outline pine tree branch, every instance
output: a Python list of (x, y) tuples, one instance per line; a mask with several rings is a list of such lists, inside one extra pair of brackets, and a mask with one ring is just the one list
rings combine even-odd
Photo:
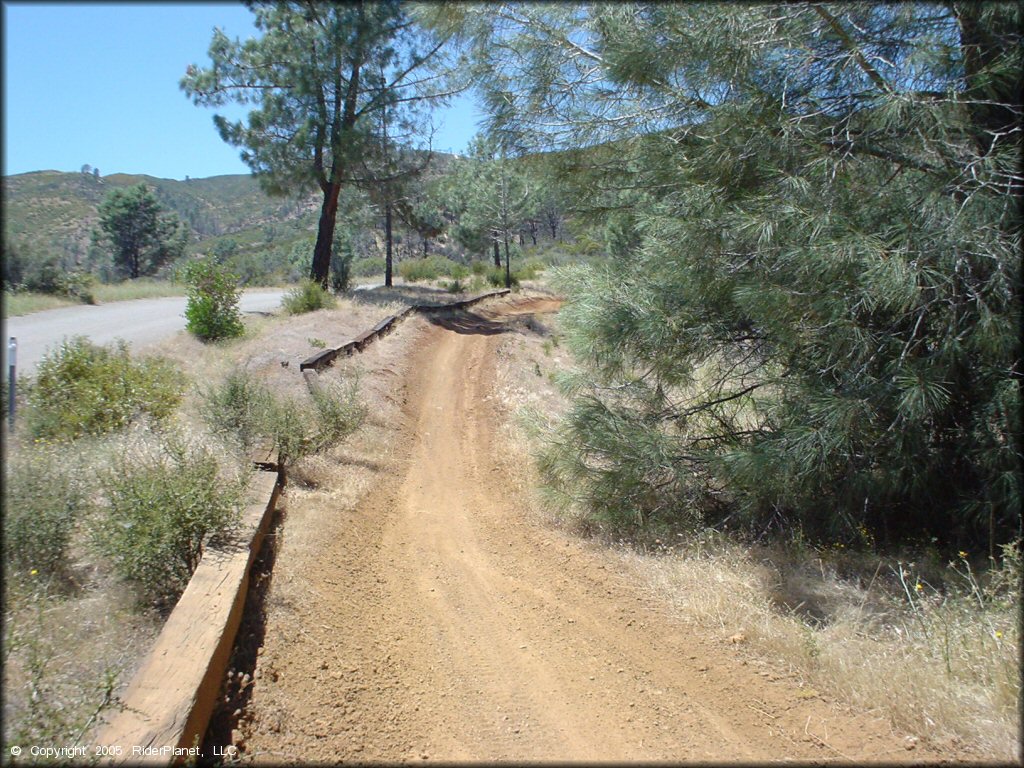
[(823, 5), (815, 3), (811, 6), (819, 16), (826, 21), (852, 55), (858, 66), (862, 69), (881, 91), (887, 94), (892, 94), (893, 90), (877, 70), (868, 61), (855, 42), (842, 26), (837, 18), (828, 11)]

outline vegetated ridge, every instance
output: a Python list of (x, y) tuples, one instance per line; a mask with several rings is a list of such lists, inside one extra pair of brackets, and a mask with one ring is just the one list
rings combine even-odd
[(312, 231), (316, 221), (315, 199), (309, 196), (273, 198), (262, 191), (257, 180), (251, 175), (226, 175), (181, 181), (136, 174), (114, 174), (98, 177), (91, 174), (45, 170), (3, 177), (5, 240), (12, 245), (32, 252), (45, 251), (84, 260), (89, 247), (91, 234), (98, 220), (98, 207), (110, 189), (144, 183), (151, 187), (161, 205), (178, 216), (190, 231), (190, 250), (204, 250), (216, 244), (218, 238), (229, 234), (237, 241), (255, 244), (288, 241)]

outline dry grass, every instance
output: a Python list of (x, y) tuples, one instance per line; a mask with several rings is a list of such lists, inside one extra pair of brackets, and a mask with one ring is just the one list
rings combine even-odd
[[(813, 552), (794, 562), (792, 554), (774, 550), (750, 551), (721, 540), (704, 547), (692, 543), (669, 554), (655, 555), (623, 550), (622, 556), (633, 572), (669, 600), (683, 620), (719, 628), (725, 636), (743, 632), (752, 650), (795, 671), (809, 683), (850, 704), (888, 717), (895, 727), (941, 746), (960, 747), (981, 759), (1019, 760), (1017, 703), (1019, 692), (1017, 598), (983, 596), (984, 608), (974, 601), (982, 592), (951, 587), (945, 595), (923, 585), (914, 607), (897, 596), (899, 578), (879, 578), (865, 587), (841, 577), (821, 559), (817, 575), (807, 567)], [(916, 577), (907, 580), (916, 594)]]
[(135, 280), (128, 280), (118, 283), (97, 283), (91, 291), (98, 303), (149, 298), (156, 298), (186, 295), (186, 289), (184, 285), (163, 280), (142, 277)]
[[(185, 286), (176, 283), (148, 278), (140, 278), (111, 284), (97, 283), (90, 287), (90, 292), (97, 303), (102, 303), (125, 300), (174, 296), (185, 296)], [(4, 292), (3, 317), (19, 316), (62, 307), (80, 305), (81, 301), (67, 297), (33, 292)]]
[(62, 307), (77, 305), (81, 302), (64, 297), (34, 292), (11, 292), (5, 291), (3, 297), (3, 318), (14, 317)]
[(119, 685), (131, 677), (159, 629), (157, 617), (136, 611), (130, 593), (106, 575), (81, 593), (72, 596), (10, 589), (5, 596), (4, 625), (4, 671), (3, 740), (5, 744), (38, 745), (88, 744), (88, 736), (108, 710)]
[[(671, 605), (680, 621), (695, 623), (724, 638), (743, 633), (743, 651), (796, 674), (808, 684), (849, 705), (887, 717), (895, 728), (937, 745), (984, 760), (1020, 760), (1019, 570), (1011, 566), (979, 578), (963, 558), (950, 565), (921, 559), (900, 564), (897, 559), (804, 548), (748, 548), (721, 538), (682, 539), (675, 541), (605, 542), (618, 550), (624, 569)], [(567, 406), (552, 379), (572, 361), (557, 341), (558, 318), (541, 316), (544, 332), (523, 331), (502, 338), (497, 385), (507, 417), (503, 435), (507, 455), (530, 455), (545, 429)], [(558, 525), (594, 533), (571, 513), (556, 519), (535, 492), (532, 512)], [(523, 490), (537, 488), (538, 478), (529, 461), (516, 464), (513, 477)]]

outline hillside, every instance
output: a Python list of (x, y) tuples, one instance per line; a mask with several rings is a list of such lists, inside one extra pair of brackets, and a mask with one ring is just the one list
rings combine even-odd
[(145, 175), (117, 174), (101, 177), (80, 173), (42, 171), (3, 177), (3, 226), (5, 242), (29, 254), (50, 254), (80, 262), (87, 253), (91, 234), (97, 223), (97, 208), (110, 188), (130, 186), (142, 182), (150, 186), (163, 206), (177, 215), (190, 229), (190, 251), (201, 251), (214, 247), (218, 238), (229, 235), (238, 243), (282, 243), (314, 231), (318, 202), (315, 194), (300, 198), (272, 198), (263, 192), (254, 178), (247, 175), (229, 175), (182, 181), (157, 178)]

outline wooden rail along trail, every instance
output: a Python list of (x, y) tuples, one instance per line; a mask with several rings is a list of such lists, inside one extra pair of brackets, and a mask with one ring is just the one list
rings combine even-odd
[(414, 312), (425, 313), (425, 314), (466, 308), (487, 299), (507, 295), (508, 289), (500, 290), (486, 293), (467, 299), (440, 305), (428, 304), (413, 305), (399, 313), (384, 318), (369, 330), (362, 333), (338, 347), (325, 349), (309, 357), (300, 364), (300, 369), (304, 371), (310, 369), (317, 371), (329, 365), (340, 355), (350, 355), (365, 348), (368, 344), (390, 332), (398, 322)]

